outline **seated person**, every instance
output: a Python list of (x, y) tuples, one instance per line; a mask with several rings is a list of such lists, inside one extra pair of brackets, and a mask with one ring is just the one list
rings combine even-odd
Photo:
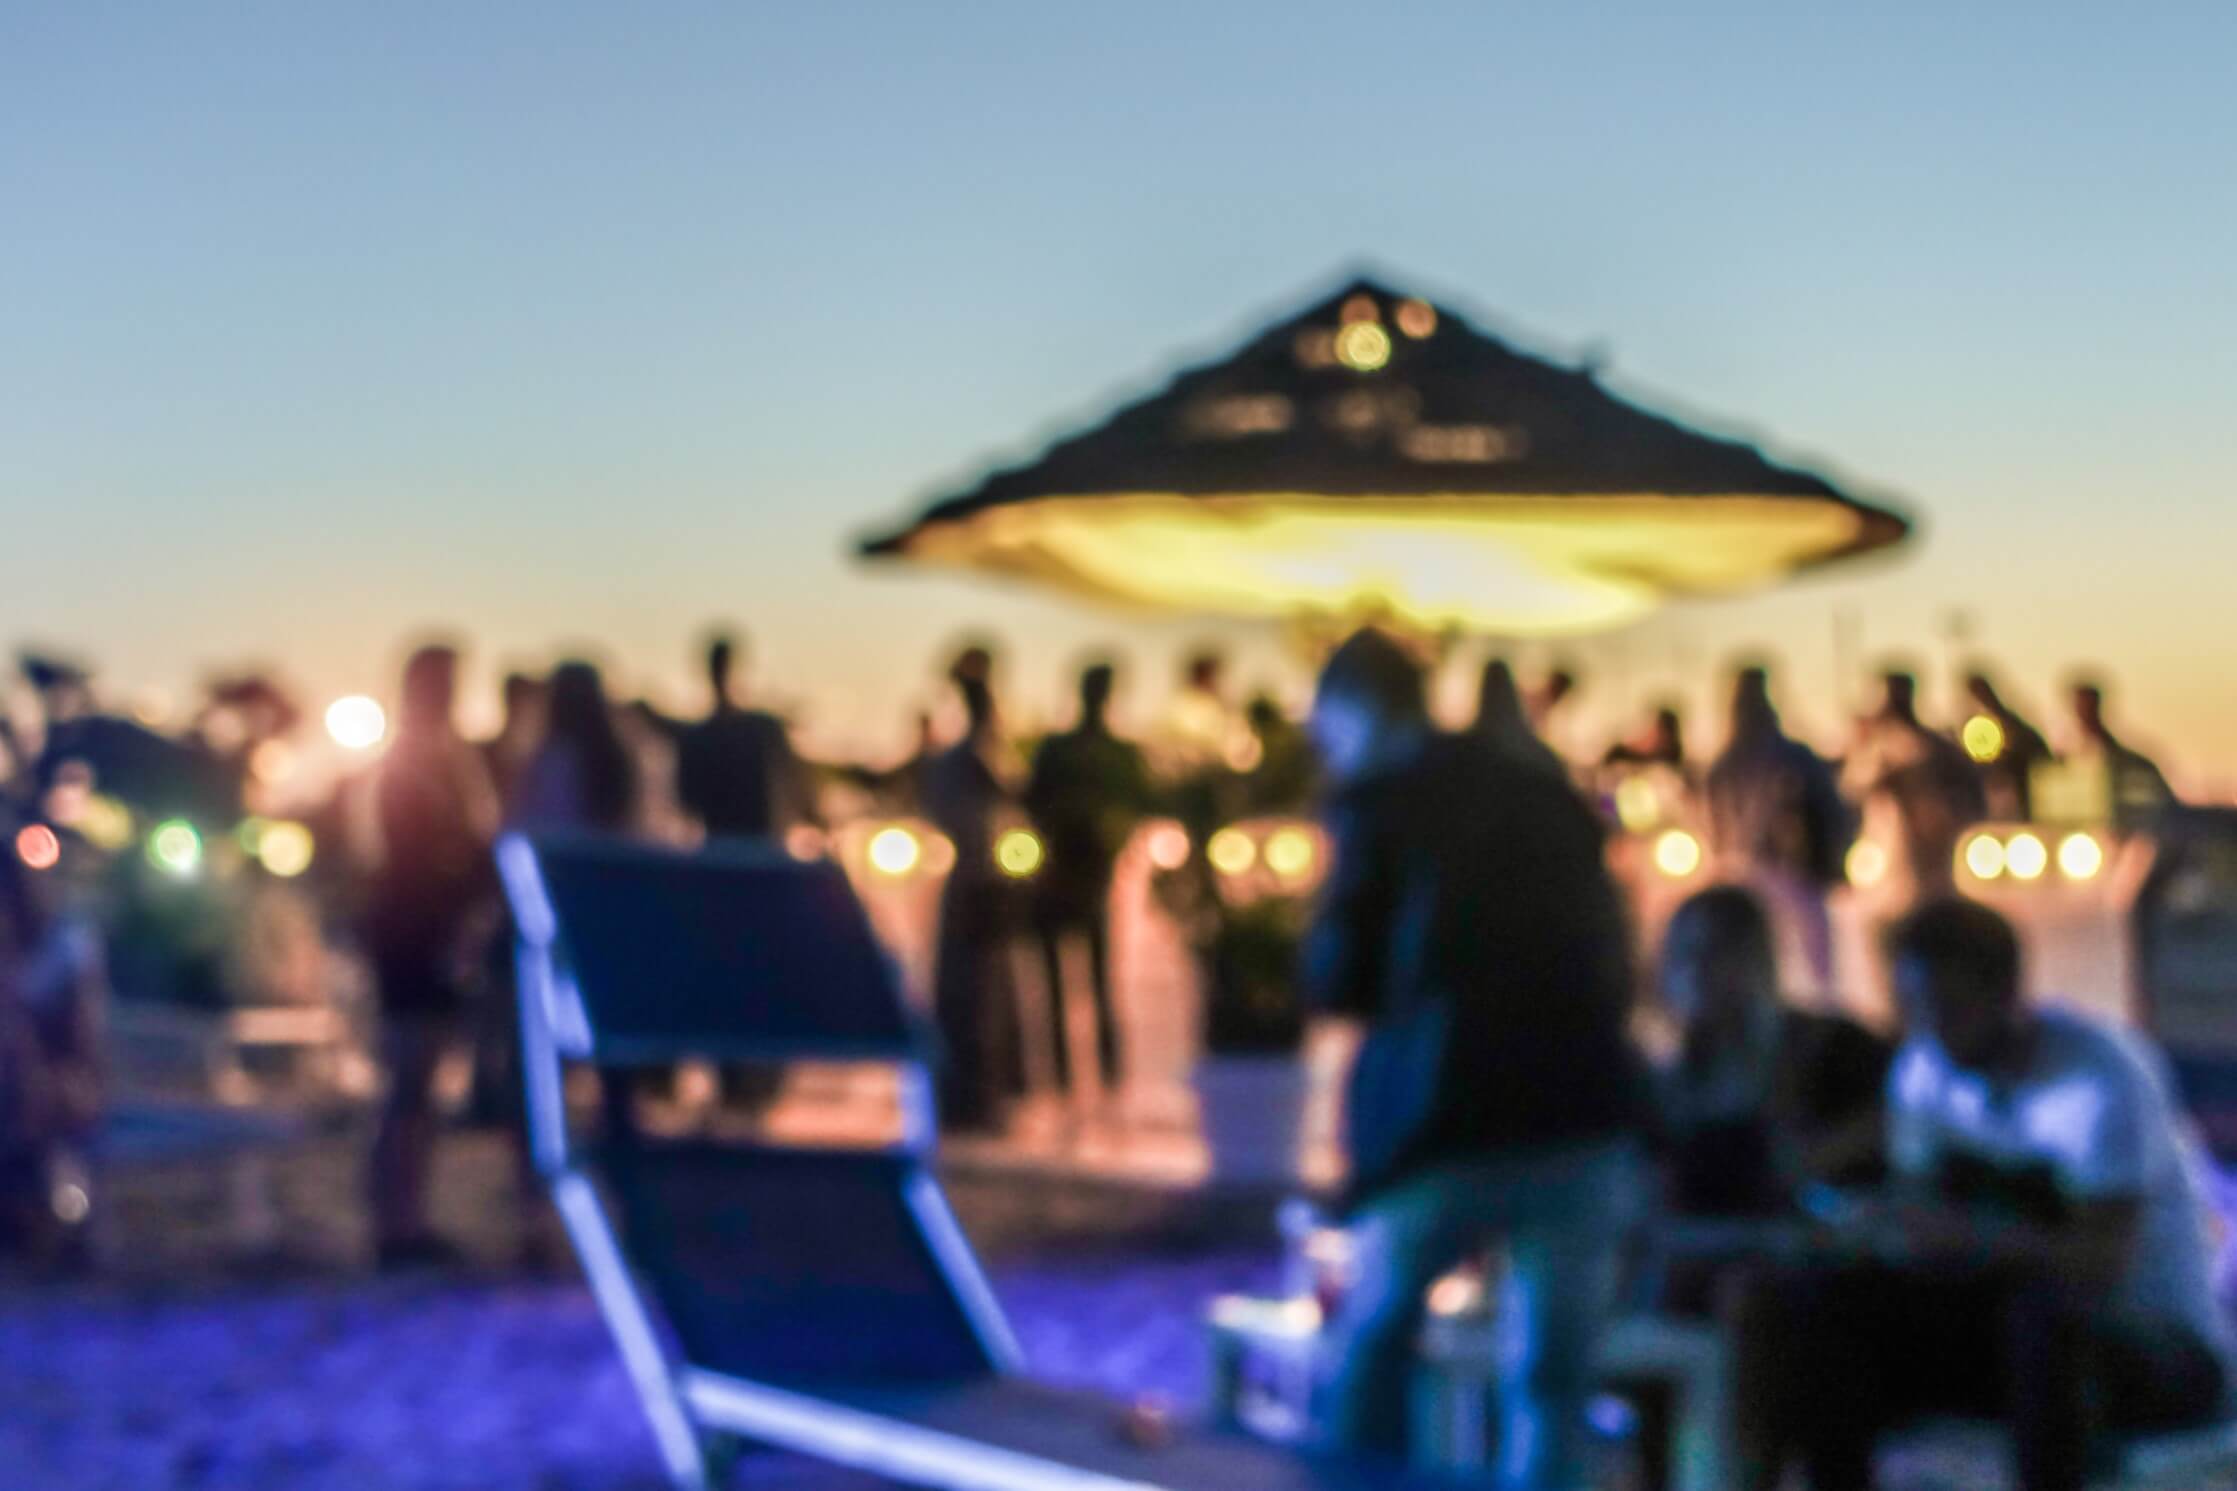
[(1750, 1286), (1737, 1322), (1737, 1397), (1745, 1486), (1776, 1486), (1788, 1459), (1800, 1459), (1818, 1491), (1858, 1491), (1869, 1486), (1876, 1436), (1908, 1417), (1934, 1413), (1988, 1414), (2009, 1424), (2023, 1491), (2077, 1491), (2085, 1485), (2093, 1430), (2165, 1427), (2212, 1417), (2223, 1407), (2232, 1340), (2211, 1293), (2199, 1177), (2158, 1057), (2134, 1035), (2081, 1014), (2023, 1003), (2018, 944), (2010, 925), (1987, 907), (1952, 899), (1923, 907), (1895, 929), (1889, 954), (1911, 1034), (1889, 1081), (1890, 1191), (1834, 1217), (1825, 1256), (1768, 1272)]
[(1790, 1214), (1800, 1187), (1813, 1183), (1854, 1184), (1874, 1178), (1879, 1164), (1882, 1094), (1891, 1053), (1884, 1042), (1851, 1021), (1788, 1007), (1779, 997), (1775, 945), (1769, 920), (1758, 898), (1740, 886), (1717, 886), (1698, 893), (1679, 906), (1665, 933), (1660, 974), (1662, 1001), (1681, 1031), (1678, 1055), (1661, 1079), (1668, 1204), (1680, 1216), (1758, 1217)]

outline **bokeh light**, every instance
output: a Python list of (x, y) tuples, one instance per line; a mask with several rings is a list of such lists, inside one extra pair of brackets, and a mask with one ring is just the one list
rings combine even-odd
[(131, 843), (136, 831), (135, 820), (129, 808), (115, 798), (101, 794), (91, 794), (85, 798), (76, 815), (75, 829), (89, 844), (106, 853), (115, 853), (123, 850)]
[(1437, 325), (1436, 311), (1427, 301), (1409, 298), (1398, 305), (1393, 318), (1399, 330), (1410, 339), (1423, 339), (1433, 334)]
[(2061, 841), (2058, 852), (2058, 861), (2061, 873), (2070, 879), (2080, 881), (2094, 878), (2104, 866), (2104, 849), (2095, 837), (2087, 833), (2077, 832), (2068, 835)]
[(1345, 326), (1337, 335), (1335, 348), (1338, 359), (1347, 367), (1360, 372), (1372, 372), (1385, 366), (1389, 360), (1392, 348), (1390, 336), (1381, 326), (1366, 321)]
[(1249, 871), (1257, 860), (1257, 845), (1249, 835), (1241, 830), (1232, 827), (1220, 829), (1213, 834), (1206, 844), (1206, 858), (1215, 870), (1224, 875), (1239, 876)]
[(1967, 720), (1961, 731), (1961, 741), (1966, 752), (1975, 762), (1985, 764), (1996, 761), (2002, 755), (2005, 745), (2005, 732), (1998, 720), (1986, 715), (1977, 715)]
[(2005, 867), (2014, 878), (2024, 881), (2033, 881), (2042, 876), (2049, 864), (2049, 852), (2041, 838), (2031, 833), (2020, 833), (2009, 840), (2005, 847)]
[(1146, 851), (1152, 865), (1159, 870), (1175, 871), (1186, 865), (1191, 847), (1189, 835), (1180, 824), (1167, 821), (1155, 824), (1148, 831), (1146, 839)]
[(387, 724), (385, 713), (377, 701), (365, 695), (351, 695), (335, 700), (326, 711), (325, 724), (331, 739), (348, 750), (366, 750), (378, 744), (386, 736)]
[(1845, 859), (1846, 877), (1852, 885), (1867, 889), (1877, 885), (1884, 879), (1889, 867), (1889, 857), (1883, 845), (1868, 839), (1861, 839), (1853, 844)]
[(203, 858), (202, 838), (193, 825), (182, 819), (171, 819), (157, 825), (149, 836), (147, 850), (150, 862), (159, 869), (178, 878), (190, 878), (200, 870)]
[(1984, 833), (1975, 835), (1966, 842), (1961, 850), (1962, 860), (1967, 871), (1977, 880), (1990, 881), (1999, 878), (2006, 868), (2006, 853), (2003, 843), (1993, 835)]
[(1016, 828), (1007, 831), (998, 838), (994, 851), (997, 867), (1005, 874), (1014, 878), (1027, 878), (1039, 870), (1044, 858), (1044, 849), (1039, 837), (1028, 829)]
[(1685, 878), (1699, 869), (1703, 858), (1700, 842), (1690, 833), (1681, 829), (1666, 830), (1656, 839), (1653, 852), (1655, 865), (1663, 874), (1672, 878)]
[(49, 870), (59, 863), (61, 855), (60, 841), (54, 830), (43, 823), (24, 826), (15, 836), (14, 847), (19, 860), (28, 868), (35, 871)]
[(293, 767), (296, 757), (295, 749), (289, 742), (275, 738), (262, 741), (251, 752), (248, 759), (249, 774), (260, 784), (271, 785), (284, 779)]
[(1653, 782), (1643, 776), (1630, 776), (1619, 783), (1614, 792), (1615, 813), (1620, 824), (1627, 832), (1642, 833), (1658, 825), (1662, 815), (1661, 798)]
[(922, 857), (922, 847), (917, 835), (905, 828), (895, 825), (878, 830), (868, 841), (866, 852), (871, 867), (879, 873), (892, 877), (904, 876), (917, 867)]
[(1285, 880), (1301, 879), (1312, 871), (1318, 849), (1311, 834), (1301, 827), (1286, 827), (1277, 830), (1266, 840), (1263, 853), (1266, 865), (1277, 876)]
[(267, 872), (281, 878), (293, 878), (307, 871), (315, 857), (315, 840), (310, 830), (302, 823), (278, 821), (264, 824), (253, 851)]

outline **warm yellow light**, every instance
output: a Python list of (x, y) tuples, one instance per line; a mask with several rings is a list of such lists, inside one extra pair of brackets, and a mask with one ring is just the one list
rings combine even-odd
[(1290, 880), (1300, 879), (1311, 871), (1316, 855), (1316, 846), (1311, 833), (1299, 827), (1285, 827), (1275, 831), (1266, 841), (1263, 854), (1266, 865), (1279, 879)]
[(1125, 603), (1182, 614), (1274, 618), (1381, 610), (1396, 624), (1431, 634), (1453, 629), (1515, 637), (1598, 631), (1644, 616), (1666, 594), (1726, 594), (1770, 579), (1856, 539), (1861, 519), (1836, 503), (1709, 494), (1678, 501), (1650, 496), (1492, 496), (1457, 491), (1416, 496), (1281, 494), (1223, 499), (1134, 491), (997, 507), (920, 532), (908, 551), (918, 559), (1041, 579)]
[(868, 842), (866, 852), (869, 865), (878, 872), (896, 878), (906, 875), (919, 864), (922, 854), (920, 842), (915, 834), (900, 826), (890, 826), (877, 831)]
[(1224, 875), (1239, 876), (1249, 871), (1257, 860), (1257, 845), (1247, 833), (1235, 828), (1223, 828), (1212, 835), (1206, 845), (1206, 858), (1214, 869)]
[(1961, 742), (1968, 755), (1976, 762), (1984, 764), (1994, 762), (2002, 755), (2005, 744), (2005, 732), (2000, 723), (1991, 716), (1977, 715), (1967, 720), (1961, 731)]
[(265, 823), (256, 838), (254, 853), (267, 872), (281, 878), (292, 878), (302, 874), (311, 866), (315, 853), (315, 842), (311, 831), (300, 822), (278, 821)]
[(996, 842), (994, 853), (997, 866), (1003, 873), (1013, 878), (1026, 878), (1036, 873), (1043, 863), (1045, 853), (1041, 840), (1030, 830), (1019, 828), (1004, 832)]
[(1617, 820), (1628, 833), (1643, 833), (1657, 826), (1662, 816), (1661, 798), (1653, 782), (1643, 776), (1630, 776), (1619, 783), (1613, 796)]
[(1845, 859), (1846, 877), (1851, 884), (1861, 888), (1870, 888), (1883, 881), (1889, 867), (1889, 856), (1880, 844), (1867, 839), (1861, 839), (1853, 844)]
[(385, 713), (376, 701), (365, 695), (351, 695), (335, 700), (325, 712), (325, 725), (334, 742), (349, 750), (366, 750), (379, 743), (387, 729)]
[(2076, 832), (2068, 835), (2061, 841), (2058, 851), (2058, 862), (2061, 873), (2068, 878), (2079, 881), (2091, 879), (2099, 873), (2105, 863), (2103, 848), (2095, 837), (2087, 833)]
[(922, 852), (922, 866), (926, 874), (936, 877), (946, 876), (953, 868), (956, 860), (956, 851), (953, 842), (943, 834), (935, 832), (925, 832), (921, 834)]
[(135, 823), (131, 811), (115, 798), (100, 794), (91, 794), (84, 799), (73, 826), (88, 843), (105, 852), (115, 853), (130, 845), (135, 832)]
[(1991, 834), (1983, 833), (1972, 836), (1965, 844), (1961, 852), (1964, 866), (1974, 878), (1984, 881), (1995, 880), (2002, 875), (2006, 867), (2006, 853), (2003, 843)]
[(15, 837), (14, 846), (19, 860), (32, 871), (44, 871), (52, 868), (60, 862), (61, 850), (59, 838), (49, 826), (42, 824), (31, 824), (22, 828)]
[(1355, 322), (1343, 328), (1336, 337), (1336, 353), (1339, 360), (1354, 371), (1373, 372), (1388, 364), (1392, 348), (1390, 336), (1380, 325), (1369, 322)]
[(2014, 878), (2024, 881), (2033, 881), (2042, 876), (2049, 864), (2049, 852), (2041, 839), (2033, 833), (2022, 833), (2013, 837), (2005, 846), (2005, 867)]
[(1177, 823), (1161, 822), (1148, 829), (1146, 851), (1152, 865), (1159, 870), (1177, 871), (1186, 864), (1191, 848), (1190, 840), (1186, 830)]
[(260, 743), (251, 751), (248, 762), (250, 773), (256, 781), (267, 785), (278, 782), (288, 774), (295, 761), (295, 750), (288, 742), (278, 739), (269, 739)]
[(1672, 878), (1682, 878), (1692, 875), (1699, 867), (1702, 860), (1702, 850), (1699, 842), (1692, 834), (1681, 829), (1670, 829), (1661, 834), (1654, 843), (1654, 859), (1656, 866), (1663, 874)]
[(1400, 331), (1410, 338), (1423, 339), (1434, 333), (1437, 323), (1437, 316), (1434, 308), (1426, 301), (1410, 299), (1400, 303), (1395, 312), (1394, 319)]

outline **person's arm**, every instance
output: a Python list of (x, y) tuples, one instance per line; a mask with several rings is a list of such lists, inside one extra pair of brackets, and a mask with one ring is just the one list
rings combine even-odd
[(1381, 997), (1382, 951), (1387, 944), (1392, 884), (1376, 850), (1371, 817), (1355, 803), (1338, 802), (1330, 808), (1327, 824), (1332, 861), (1301, 959), (1307, 1005), (1324, 1013), (1368, 1017), (1376, 1013)]

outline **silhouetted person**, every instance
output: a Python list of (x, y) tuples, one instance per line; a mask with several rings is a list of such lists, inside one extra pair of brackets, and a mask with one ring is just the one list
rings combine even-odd
[(1558, 754), (1539, 737), (1532, 724), (1511, 669), (1503, 658), (1493, 657), (1485, 663), (1480, 677), (1478, 707), (1469, 735), (1509, 763), (1567, 778), (1567, 767)]
[(2077, 738), (2068, 761), (2099, 766), (2105, 773), (2113, 824), (2125, 832), (2148, 828), (2176, 798), (2156, 762), (2118, 738), (2106, 720), (2104, 688), (2092, 679), (2076, 682), (2070, 695)]
[(734, 685), (735, 640), (719, 635), (708, 645), (706, 661), (713, 706), (705, 719), (684, 729), (677, 745), (676, 788), (681, 805), (710, 838), (780, 838), (788, 828), (813, 818), (804, 768), (792, 748), (784, 722), (774, 715), (742, 707)]
[(1567, 782), (1431, 728), (1418, 665), (1389, 637), (1368, 629), (1340, 646), (1323, 671), (1310, 725), (1330, 779), (1331, 873), (1306, 946), (1305, 983), (1315, 1005), (1366, 1025), (1346, 1098), (1350, 1220), (1361, 1243), (1358, 1274), (1327, 1327), (1331, 1366), (1320, 1420), (1339, 1447), (1403, 1453), (1407, 1398), (1424, 1290), (1437, 1277), (1490, 1243), (1509, 1247), (1524, 1342), (1506, 1361), (1528, 1369), (1496, 1392), (1499, 1453), (1513, 1484), (1573, 1491), (1586, 1485), (1584, 1408), (1594, 1386), (1596, 1343), (1613, 1303), (1619, 1248), (1642, 1197), (1636, 1134), (1646, 1107), (1645, 1076), (1625, 1034), (1632, 996), (1624, 908), (1603, 864), (1600, 825)]
[(955, 1131), (994, 1131), (1000, 1127), (1006, 1104), (1025, 1090), (1018, 1006), (1010, 959), (1019, 922), (1016, 887), (1000, 873), (994, 853), (1000, 822), (1016, 806), (1009, 784), (1011, 773), (991, 691), (983, 681), (968, 679), (960, 685), (968, 721), (964, 737), (932, 760), (925, 771), (923, 811), (953, 844), (956, 856), (941, 897), (934, 1003), (943, 1048), (939, 1082), (942, 1124)]
[(1253, 697), (1245, 710), (1245, 722), (1256, 744), (1256, 760), (1242, 784), (1241, 811), (1253, 815), (1303, 813), (1318, 789), (1318, 762), (1307, 733), (1287, 716), (1272, 697), (1262, 694)]
[(486, 768), (501, 801), (510, 802), (543, 733), (544, 683), (525, 672), (513, 671), (504, 676), (501, 688), (501, 720), (497, 733), (481, 744)]
[(1587, 764), (1596, 757), (1578, 737), (1577, 700), (1583, 682), (1573, 666), (1565, 664), (1552, 668), (1528, 702), (1531, 725), (1535, 734), (1567, 769), (1573, 764)]
[(1882, 675), (1882, 701), (1860, 724), (1858, 741), (1843, 771), (1853, 800), (1882, 794), (1894, 804), (1913, 905), (1954, 893), (1957, 846), (1966, 828), (1986, 817), (1987, 804), (1983, 783), (1970, 758), (1956, 742), (1926, 727), (1917, 715), (1915, 678), (1907, 672), (1892, 669)]
[(619, 731), (598, 669), (587, 661), (564, 661), (554, 670), (547, 688), (544, 737), (525, 770), (509, 815), (516, 825), (532, 830), (569, 829), (610, 833), (629, 833), (640, 823), (642, 783), (638, 764)]
[(430, 1229), (425, 1205), (429, 1169), (438, 1134), (431, 1086), (442, 1055), (466, 1031), (465, 971), (477, 962), (480, 948), (469, 945), (495, 895), (489, 854), (498, 808), (479, 753), (460, 737), (453, 722), (457, 656), (448, 646), (430, 646), (413, 653), (404, 670), (398, 731), (371, 784), (378, 853), (370, 882), (364, 930), (382, 1014), (382, 1052), (389, 1085), (367, 1171), (375, 1242), (383, 1267), (444, 1262), (454, 1254)]
[(1833, 1217), (1837, 1260), (1776, 1271), (1753, 1288), (1738, 1321), (1736, 1391), (1747, 1487), (1770, 1488), (1787, 1460), (1801, 1460), (1816, 1491), (1862, 1491), (1871, 1484), (1873, 1443), (1882, 1432), (1918, 1415), (1958, 1413), (1995, 1417), (2010, 1426), (2021, 1491), (2079, 1491), (2090, 1477), (2091, 1439), (2101, 1430), (2169, 1427), (2212, 1417), (2222, 1406), (2233, 1346), (2211, 1286), (2198, 1167), (2160, 1055), (2129, 1029), (2022, 997), (2019, 944), (2008, 922), (1986, 906), (1950, 899), (1919, 910), (1899, 926), (1889, 948), (1910, 1034), (1887, 1087), (1891, 1191)]
[(1611, 747), (1604, 757), (1604, 765), (1623, 767), (1664, 767), (1683, 774), (1687, 766), (1681, 716), (1675, 707), (1666, 704), (1656, 707), (1645, 726), (1638, 734)]
[(1988, 760), (1979, 763), (1989, 817), (2022, 822), (2033, 817), (2032, 774), (2035, 768), (2053, 759), (2051, 750), (2043, 733), (2005, 702), (1990, 678), (1983, 672), (1975, 671), (1967, 677), (1967, 694), (1980, 715), (1994, 722), (1997, 727), (1995, 750)]
[(1080, 676), (1080, 720), (1072, 730), (1048, 737), (1035, 754), (1023, 801), (1044, 840), (1046, 858), (1031, 888), (1033, 921), (1046, 964), (1058, 1086), (1072, 1090), (1063, 947), (1075, 937), (1083, 940), (1091, 974), (1098, 1058), (1104, 1094), (1115, 1095), (1123, 1082), (1122, 1039), (1112, 993), (1108, 932), (1110, 891), (1116, 859), (1151, 802), (1148, 773), (1139, 749), (1114, 734), (1107, 718), (1115, 671), (1108, 665), (1096, 665)]
[(1793, 923), (1800, 937), (1810, 975), (1822, 992), (1832, 973), (1832, 936), (1826, 898), (1830, 887), (1840, 881), (1853, 823), (1830, 767), (1808, 747), (1785, 733), (1770, 695), (1768, 671), (1751, 665), (1735, 674), (1728, 741), (1706, 775), (1706, 792), (1712, 848), (1728, 870), (1746, 876)]
[(1238, 735), (1234, 711), (1225, 694), (1224, 677), (1225, 660), (1217, 650), (1205, 649), (1192, 654), (1185, 662), (1182, 683), (1168, 703), (1152, 743), (1161, 774), (1176, 781), (1218, 773), (1229, 765), (1229, 757)]

